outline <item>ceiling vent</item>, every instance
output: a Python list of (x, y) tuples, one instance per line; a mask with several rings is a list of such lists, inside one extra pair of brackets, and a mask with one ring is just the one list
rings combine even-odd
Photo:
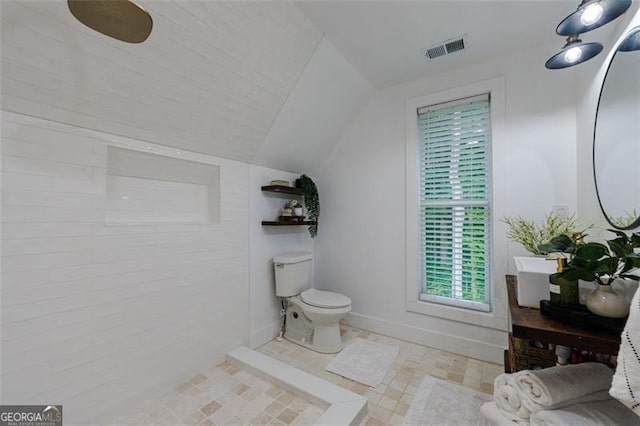
[(466, 33), (465, 35), (447, 40), (443, 42), (439, 43), (428, 48), (422, 49), (423, 56), (427, 59), (432, 59), (450, 54), (456, 52), (464, 50), (468, 47), (468, 37)]

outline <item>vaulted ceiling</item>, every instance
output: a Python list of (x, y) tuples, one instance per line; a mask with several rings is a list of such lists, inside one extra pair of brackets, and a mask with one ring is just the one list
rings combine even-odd
[[(149, 39), (141, 44), (129, 44), (109, 38), (84, 26), (71, 15), (65, 0), (1, 0), (0, 5), (2, 32), (2, 109), (184, 149), (301, 173), (328, 157), (343, 131), (373, 90), (503, 56), (529, 46), (557, 41), (558, 50), (564, 41), (553, 32), (558, 21), (577, 7), (578, 0), (500, 0), (343, 1), (137, 0), (153, 17), (154, 27)], [(430, 61), (424, 60), (420, 49), (465, 33), (468, 37), (468, 50)]]
[(154, 28), (148, 40), (141, 44), (130, 44), (115, 40), (87, 28), (72, 16), (65, 0), (2, 1), (2, 108), (8, 110), (190, 150), (248, 162), (252, 159), (322, 38), (320, 31), (294, 6), (289, 2), (209, 1), (162, 1), (142, 0), (138, 2), (153, 16)]

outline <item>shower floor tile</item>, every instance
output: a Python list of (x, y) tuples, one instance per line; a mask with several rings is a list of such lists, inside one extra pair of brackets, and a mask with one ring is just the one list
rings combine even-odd
[(240, 425), (244, 424), (259, 425), (306, 425), (313, 424), (325, 410), (273, 384), (224, 362), (216, 366), (201, 372), (176, 386), (172, 391), (161, 397), (146, 402), (114, 420), (110, 425)]

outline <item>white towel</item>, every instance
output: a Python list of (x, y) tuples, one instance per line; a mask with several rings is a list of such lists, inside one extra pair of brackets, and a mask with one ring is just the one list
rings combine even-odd
[(522, 426), (529, 425), (529, 421), (522, 420), (520, 421), (511, 420), (503, 415), (501, 411), (498, 407), (495, 401), (485, 403), (480, 407), (480, 411), (482, 415), (496, 426)]
[(635, 414), (623, 404), (614, 399), (608, 399), (610, 400), (593, 402), (574, 404), (561, 409), (551, 410), (543, 410), (536, 413), (531, 417), (531, 426), (602, 426), (604, 425), (611, 426), (617, 425), (622, 426), (637, 426), (640, 422)]
[(617, 366), (609, 393), (636, 413), (640, 417), (640, 291), (636, 291), (631, 303), (629, 316), (621, 337), (621, 344), (618, 356)]
[(532, 412), (522, 404), (522, 396), (516, 387), (515, 380), (516, 374), (506, 374), (502, 373), (494, 381), (494, 399), (497, 407), (508, 420), (519, 421), (528, 420)]
[(558, 408), (572, 403), (603, 400), (608, 398), (608, 392), (600, 392), (609, 389), (613, 373), (606, 365), (598, 363), (584, 363), (572, 365), (552, 367), (540, 370), (527, 370), (516, 373), (515, 382), (516, 386), (523, 398), (522, 402), (524, 406), (532, 412), (548, 409)]

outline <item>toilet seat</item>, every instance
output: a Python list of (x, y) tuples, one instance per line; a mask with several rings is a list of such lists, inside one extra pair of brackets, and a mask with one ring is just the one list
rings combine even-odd
[(345, 308), (351, 305), (351, 299), (343, 294), (313, 289), (309, 289), (300, 294), (300, 298), (302, 302), (308, 305), (320, 308), (333, 309)]

